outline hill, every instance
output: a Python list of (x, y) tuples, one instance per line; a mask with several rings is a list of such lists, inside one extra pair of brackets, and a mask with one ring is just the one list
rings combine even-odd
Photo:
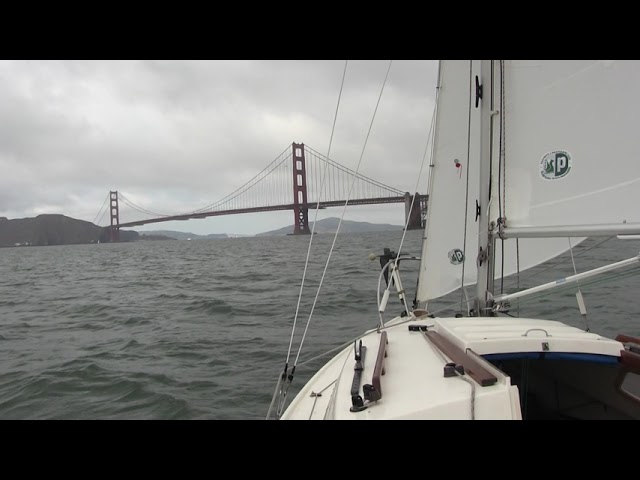
[[(10, 220), (4, 217), (0, 217), (0, 246), (38, 246), (95, 243), (107, 241), (105, 229), (90, 222), (79, 220), (59, 214), (44, 214), (33, 218), (14, 219)], [(131, 231), (121, 231), (121, 241), (130, 241), (136, 239), (138, 233)]]
[(160, 236), (178, 240), (185, 240), (192, 239), (190, 240), (229, 238), (229, 235), (225, 234), (217, 234), (201, 235), (188, 232), (184, 232), (164, 230), (157, 230), (151, 231), (140, 232), (141, 235), (150, 236)]
[[(351, 233), (401, 230), (405, 227), (399, 225), (383, 224), (377, 224), (366, 222), (359, 222), (347, 220), (343, 220), (342, 224), (340, 228), (341, 233)], [(334, 217), (329, 218), (316, 221), (315, 230), (316, 233), (335, 233), (339, 223), (339, 218)], [(292, 234), (294, 230), (294, 225), (258, 234), (257, 236), (262, 236), (285, 235)], [(312, 222), (310, 222), (310, 231), (312, 227)]]

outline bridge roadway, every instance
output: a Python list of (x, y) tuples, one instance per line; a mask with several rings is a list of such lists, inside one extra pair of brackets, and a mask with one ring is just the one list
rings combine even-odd
[[(158, 217), (134, 222), (121, 223), (117, 226), (124, 228), (144, 225), (147, 224), (171, 221), (179, 221), (193, 219), (198, 219), (215, 216), (273, 211), (292, 210), (296, 207), (311, 210), (316, 209), (317, 203), (295, 204), (291, 203), (282, 205), (236, 209), (194, 213), (171, 216)], [(394, 197), (384, 197), (365, 199), (357, 199), (349, 200), (349, 205), (363, 205), (378, 204), (405, 203), (405, 195)], [(332, 201), (320, 202), (319, 207), (321, 209), (343, 206), (345, 202), (343, 199), (336, 201)]]

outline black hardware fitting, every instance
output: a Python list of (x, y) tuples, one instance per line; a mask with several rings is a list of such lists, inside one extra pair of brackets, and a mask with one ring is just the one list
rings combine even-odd
[(477, 199), (475, 200), (476, 206), (476, 212), (475, 221), (477, 222), (479, 217), (481, 213), (481, 208), (479, 204)]
[(364, 399), (368, 401), (369, 402), (373, 402), (378, 400), (383, 396), (376, 389), (373, 385), (369, 384), (365, 384), (363, 387)]
[(428, 326), (426, 325), (409, 325), (408, 328), (409, 331), (428, 331)]
[(455, 364), (456, 363), (447, 363), (444, 368), (444, 377), (447, 378), (457, 376), (458, 374), (465, 375), (464, 366)]
[(482, 92), (483, 88), (481, 84), (480, 83), (479, 78), (476, 74), (475, 79), (476, 95), (475, 104), (475, 108), (478, 108), (479, 104), (479, 100), (482, 99), (483, 94)]
[(361, 381), (362, 372), (364, 368), (363, 364), (366, 351), (366, 347), (362, 346), (362, 341), (361, 339), (358, 345), (354, 342), (355, 358), (354, 375), (352, 383), (351, 394), (352, 406), (349, 411), (356, 412), (361, 411), (367, 408), (364, 404), (363, 398), (359, 395), (359, 389)]

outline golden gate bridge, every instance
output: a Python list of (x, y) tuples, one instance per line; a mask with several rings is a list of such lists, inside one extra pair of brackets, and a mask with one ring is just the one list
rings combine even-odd
[[(330, 159), (304, 144), (293, 143), (288, 148), (260, 172), (236, 190), (215, 202), (196, 210), (176, 215), (160, 214), (136, 205), (120, 192), (111, 190), (97, 215), (99, 226), (108, 211), (110, 223), (105, 227), (108, 231), (108, 239), (113, 242), (120, 240), (120, 229), (155, 223), (248, 213), (292, 210), (294, 215), (294, 234), (310, 234), (308, 211), (317, 207), (321, 209), (343, 206), (351, 191), (348, 205), (365, 205), (399, 203), (405, 203), (405, 219), (408, 229), (424, 228), (427, 203), (427, 196), (415, 193), (404, 192), (358, 173)], [(128, 221), (123, 215), (123, 205), (145, 217)]]

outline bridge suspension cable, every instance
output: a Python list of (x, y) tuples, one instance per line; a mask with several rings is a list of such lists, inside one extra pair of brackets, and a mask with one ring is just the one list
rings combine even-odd
[(329, 165), (351, 177), (354, 177), (389, 194), (400, 196), (404, 194), (404, 192), (400, 190), (382, 183), (350, 169), (344, 166), (315, 150), (307, 145), (304, 147), (311, 153), (322, 161), (328, 163)]
[[(107, 211), (107, 209), (105, 209), (105, 207), (109, 199), (109, 194), (107, 194), (103, 203), (95, 217), (92, 223), (96, 225), (99, 225)], [(97, 219), (99, 223), (95, 223)], [(100, 220), (98, 220), (99, 215), (100, 216)], [(101, 217), (100, 215), (102, 212), (102, 216)], [(104, 213), (103, 211), (104, 208)]]
[(259, 183), (278, 168), (281, 167), (286, 160), (291, 157), (290, 146), (287, 146), (284, 151), (277, 156), (269, 165), (240, 187), (229, 194), (213, 203), (188, 213), (200, 213), (210, 211), (235, 199)]
[(140, 212), (150, 215), (158, 217), (166, 217), (170, 215), (166, 214), (162, 214), (150, 211), (139, 206), (135, 204), (124, 196), (121, 192), (118, 192), (119, 199), (123, 201), (123, 203), (124, 203), (130, 207)]

